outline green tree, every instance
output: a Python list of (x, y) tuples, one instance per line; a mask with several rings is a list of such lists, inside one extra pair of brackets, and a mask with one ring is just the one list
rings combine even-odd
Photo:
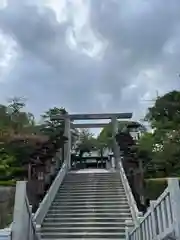
[(53, 117), (57, 115), (65, 115), (67, 113), (65, 109), (64, 108), (60, 108), (54, 107), (55, 108), (51, 108), (42, 115), (41, 115), (43, 123), (42, 126), (42, 132), (46, 134), (51, 135), (58, 134), (58, 131), (61, 136), (64, 132), (65, 123), (63, 119), (54, 119)]
[(77, 145), (77, 147), (76, 152), (77, 150), (80, 154), (81, 157), (85, 152), (89, 152), (96, 149), (97, 142), (96, 139), (91, 132), (87, 129), (81, 129), (81, 131), (79, 133), (79, 137)]
[(14, 97), (14, 98), (9, 99), (8, 112), (11, 118), (11, 122), (14, 132), (17, 133), (23, 128), (23, 126), (27, 124), (28, 120), (26, 114), (21, 112), (21, 109), (25, 107), (25, 104), (23, 99), (18, 97)]
[(149, 108), (145, 120), (149, 121), (151, 125), (154, 132), (153, 134), (146, 135), (140, 139), (139, 147), (142, 151), (144, 148), (147, 154), (152, 158), (151, 163), (153, 166), (157, 166), (157, 169), (164, 169), (164, 175), (169, 176), (180, 175), (180, 163), (179, 159), (180, 155), (180, 127), (180, 91), (172, 91), (160, 97), (158, 97), (153, 107)]
[(144, 120), (148, 120), (150, 122), (153, 129), (156, 129), (162, 133), (159, 133), (163, 136), (167, 132), (172, 130), (179, 129), (180, 123), (180, 92), (178, 91), (171, 91), (163, 96), (158, 98), (155, 103), (154, 106), (148, 109), (148, 112)]

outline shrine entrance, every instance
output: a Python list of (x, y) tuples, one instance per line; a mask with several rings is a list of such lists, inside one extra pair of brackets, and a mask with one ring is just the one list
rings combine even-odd
[[(132, 118), (132, 113), (104, 113), (100, 114), (75, 114), (57, 115), (52, 118), (55, 120), (60, 119), (64, 119), (65, 121), (65, 135), (68, 139), (67, 143), (65, 145), (64, 152), (68, 167), (71, 168), (72, 163), (71, 162), (71, 136), (73, 129), (80, 128), (102, 128), (109, 124), (110, 123), (112, 124), (112, 133), (113, 145), (112, 152), (114, 160), (114, 168), (118, 168), (118, 164), (117, 160), (120, 155), (120, 153), (119, 146), (117, 145), (115, 137), (118, 131), (118, 120), (122, 119), (124, 120), (128, 120)], [(95, 120), (109, 120), (111, 121), (108, 123), (76, 123), (74, 122), (78, 120), (84, 120), (88, 121)]]

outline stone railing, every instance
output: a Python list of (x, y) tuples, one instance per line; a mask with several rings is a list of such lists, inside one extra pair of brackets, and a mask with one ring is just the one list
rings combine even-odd
[(13, 240), (18, 240), (22, 239), (27, 240), (40, 240), (40, 236), (38, 234), (35, 223), (33, 219), (33, 215), (31, 209), (31, 207), (28, 200), (26, 190), (26, 186), (27, 182), (23, 181), (18, 181), (16, 185), (15, 203), (14, 207), (14, 211), (13, 222), (11, 228), (12, 233), (11, 238)]
[(0, 230), (0, 240), (11, 240), (12, 239), (11, 230), (10, 228), (8, 228)]
[(180, 193), (179, 180), (175, 178), (169, 178), (168, 181), (168, 186), (159, 198), (155, 201), (151, 201), (150, 207), (147, 212), (136, 227), (132, 230), (128, 231), (126, 236), (126, 240), (138, 240), (136, 239), (150, 240), (159, 239), (157, 240), (174, 239), (180, 239), (180, 209), (179, 205), (180, 199)]
[(40, 227), (45, 216), (54, 199), (57, 192), (59, 188), (62, 183), (62, 182), (68, 171), (68, 167), (66, 163), (66, 162), (62, 165), (61, 169), (57, 175), (55, 179), (45, 196), (43, 200), (40, 204), (39, 207), (36, 212), (34, 216), (34, 219), (38, 227)]
[(141, 214), (138, 209), (137, 206), (136, 202), (133, 195), (131, 188), (123, 167), (121, 159), (120, 158), (118, 159), (119, 165), (119, 169), (122, 183), (127, 197), (129, 206), (130, 208), (133, 221), (130, 225), (135, 226), (139, 223), (139, 218), (141, 215)]
[[(48, 191), (42, 201), (43, 202), (38, 202), (38, 208), (35, 214), (32, 213), (32, 208), (29, 204), (29, 200), (27, 196), (32, 193), (29, 190), (30, 182), (26, 182), (26, 181), (19, 182), (16, 187), (16, 193), (24, 190), (20, 190), (20, 182), (23, 186), (26, 190), (26, 198), (24, 194), (24, 201), (26, 204), (26, 213), (29, 213), (30, 218), (29, 221), (31, 222), (32, 219), (32, 227), (34, 226), (38, 227), (43, 220), (43, 218), (52, 202), (53, 198), (55, 195), (57, 191), (56, 191), (62, 182), (67, 171), (67, 163), (65, 164), (66, 161), (63, 163), (61, 168), (57, 173), (57, 169), (61, 166), (59, 165), (60, 161), (59, 160), (61, 156), (58, 155), (61, 155), (58, 150), (55, 157), (54, 158), (56, 165), (51, 166), (50, 173), (51, 176), (56, 176)], [(8, 240), (12, 239), (12, 231), (14, 231), (13, 240), (16, 235), (18, 225), (16, 220), (15, 222), (10, 224), (7, 228), (1, 229), (0, 230), (0, 240)], [(16, 203), (12, 206), (17, 209), (18, 202), (20, 202), (16, 200)], [(19, 209), (20, 212), (23, 211), (24, 206), (22, 204), (22, 208), (21, 210)], [(37, 238), (31, 238), (30, 237), (26, 239), (30, 240), (35, 239)], [(38, 224), (35, 225), (34, 223), (36, 219)], [(16, 218), (15, 215), (15, 208), (14, 211), (14, 218)], [(28, 214), (25, 215), (28, 220)], [(36, 185), (33, 187), (36, 188)], [(25, 236), (22, 238), (25, 239)], [(37, 191), (33, 191), (33, 193), (35, 192)], [(21, 221), (21, 219), (18, 220)], [(16, 195), (19, 196), (21, 195)]]
[(13, 222), (9, 228), (5, 229), (2, 231), (0, 231), (0, 240), (21, 240), (19, 239), (28, 240), (40, 240), (39, 229), (40, 231), (41, 224), (48, 210), (51, 205), (58, 190), (68, 170), (68, 167), (66, 163), (64, 163), (61, 168), (51, 186), (39, 206), (39, 207), (34, 215), (32, 212), (32, 208), (29, 203), (27, 195), (27, 182), (25, 181), (18, 181), (16, 187), (14, 210)]

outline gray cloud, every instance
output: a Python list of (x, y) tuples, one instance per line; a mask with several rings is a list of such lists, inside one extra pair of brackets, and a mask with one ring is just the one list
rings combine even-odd
[[(31, 97), (30, 101), (37, 101), (39, 110), (44, 106), (55, 104), (62, 104), (75, 111), (85, 111), (88, 106), (91, 110), (95, 110), (96, 102), (93, 107), (93, 102), (96, 79), (98, 72), (97, 66), (92, 59), (84, 55), (74, 52), (67, 47), (65, 40), (65, 33), (70, 23), (62, 24), (58, 24), (52, 10), (43, 8), (43, 12), (39, 12), (37, 6), (27, 6), (27, 5), (16, 7), (10, 6), (1, 12), (0, 17), (1, 26), (5, 33), (12, 36), (21, 48), (21, 54), (13, 70), (9, 76), (15, 82), (13, 89), (14, 93), (26, 95)], [(37, 104), (33, 106), (36, 108)]]
[[(146, 0), (127, 1), (103, 0), (90, 0), (90, 23), (93, 31), (97, 39), (106, 41), (108, 44), (102, 59), (98, 60), (85, 54), (80, 51), (70, 49), (66, 42), (67, 32), (73, 25), (72, 18), (69, 18), (66, 22), (59, 23), (56, 18), (55, 12), (51, 9), (46, 7), (42, 4), (38, 6), (35, 3), (30, 5), (25, 1), (14, 1), (9, 1), (7, 8), (0, 10), (0, 27), (6, 36), (11, 36), (16, 43), (18, 55), (11, 71), (7, 76), (3, 85), (0, 82), (0, 89), (3, 87), (2, 99), (9, 95), (20, 95), (27, 96), (29, 108), (37, 114), (47, 108), (55, 105), (64, 106), (69, 110), (75, 112), (100, 112), (104, 111), (102, 102), (99, 99), (99, 95), (110, 95), (109, 100), (106, 107), (106, 111), (127, 111), (131, 110), (135, 111), (137, 116), (141, 116), (141, 110), (148, 105), (139, 101), (144, 94), (149, 92), (150, 97), (154, 94), (156, 89), (161, 93), (180, 86), (177, 73), (180, 68), (179, 64), (180, 60), (179, 44), (180, 36), (180, 4), (179, 0), (170, 1), (163, 5), (164, 1)], [(89, 43), (85, 40), (79, 46), (89, 47)]]
[[(151, 84), (153, 86), (163, 92), (174, 87), (179, 87), (179, 80), (176, 74), (179, 68), (179, 55), (177, 56), (175, 50), (173, 54), (168, 53), (164, 54), (164, 48), (168, 40), (171, 44), (171, 40), (174, 36), (179, 38), (179, 33), (175, 36), (176, 29), (180, 27), (180, 2), (175, 0), (168, 2), (164, 5), (164, 1), (126, 1), (126, 3), (121, 1), (114, 1), (104, 0), (98, 1), (92, 0), (92, 19), (93, 28), (108, 40), (111, 46), (110, 53), (108, 51), (105, 59), (109, 68), (107, 68), (109, 74), (114, 74), (115, 76), (111, 81), (107, 73), (105, 71), (106, 78), (104, 78), (106, 90), (111, 89), (112, 93), (117, 93), (118, 85), (121, 92), (124, 88), (123, 87), (135, 82), (134, 80), (141, 71), (150, 69), (155, 70), (160, 65), (164, 74), (155, 76), (155, 82)], [(128, 100), (125, 104), (137, 109), (138, 95), (142, 96), (148, 89), (147, 81), (152, 81), (152, 79), (144, 76), (144, 81), (136, 88), (134, 88), (134, 93), (129, 96)], [(161, 86), (162, 82), (165, 86)], [(113, 105), (112, 101), (109, 105)], [(113, 90), (113, 84), (115, 87)]]

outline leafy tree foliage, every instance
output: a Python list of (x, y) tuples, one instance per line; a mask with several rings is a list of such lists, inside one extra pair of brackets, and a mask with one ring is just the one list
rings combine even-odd
[(76, 151), (79, 152), (79, 156), (81, 156), (84, 154), (82, 153), (88, 152), (88, 153), (92, 151), (93, 150), (97, 149), (97, 141), (96, 139), (91, 132), (87, 129), (81, 129), (83, 130), (79, 131), (79, 139), (78, 139)]
[(60, 108), (54, 107), (55, 108), (51, 108), (47, 111), (41, 116), (42, 118), (43, 123), (42, 125), (42, 129), (41, 129), (43, 133), (52, 135), (58, 133), (64, 133), (64, 120), (62, 119), (52, 119), (53, 116), (60, 115), (65, 115), (67, 113), (65, 109), (64, 108)]
[(179, 159), (180, 155), (180, 97), (180, 91), (171, 91), (163, 96), (158, 98), (153, 106), (150, 108), (148, 110), (145, 120), (149, 121), (152, 127), (153, 133), (146, 133), (139, 141), (139, 152), (143, 152), (145, 156), (150, 158), (149, 164), (145, 170), (148, 177), (151, 170), (151, 175), (156, 177), (161, 176), (179, 176), (180, 172), (180, 163)]
[(65, 109), (61, 108), (54, 108), (50, 109), (43, 114), (42, 119), (43, 120), (42, 124), (37, 124), (35, 121), (34, 114), (24, 111), (25, 104), (23, 99), (15, 97), (9, 100), (9, 105), (0, 105), (0, 180), (3, 180), (22, 177), (25, 173), (24, 164), (28, 164), (31, 163), (32, 159), (39, 156), (43, 159), (43, 154), (46, 155), (46, 158), (53, 157), (58, 148), (64, 144), (65, 138), (63, 137), (64, 131), (64, 122), (61, 120), (51, 120), (51, 116), (59, 113), (64, 114), (66, 113)]

